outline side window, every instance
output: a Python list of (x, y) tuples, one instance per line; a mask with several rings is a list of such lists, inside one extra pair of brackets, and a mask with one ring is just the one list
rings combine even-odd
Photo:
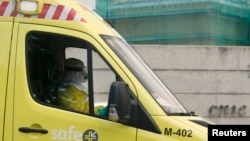
[[(66, 60), (70, 58), (75, 58), (82, 61), (84, 65), (82, 77), (77, 77), (80, 78), (85, 78), (81, 82), (83, 89), (82, 91), (86, 91), (87, 93), (88, 94), (92, 94), (93, 103), (94, 107), (93, 110), (95, 115), (98, 115), (103, 117), (107, 116), (107, 108), (109, 92), (110, 87), (112, 83), (116, 81), (116, 77), (114, 73), (97, 52), (93, 51), (91, 47), (91, 57), (86, 57), (88, 56), (86, 48), (69, 47), (65, 49), (65, 58)], [(88, 103), (91, 98), (91, 95), (88, 95), (88, 100), (86, 96), (85, 102), (87, 103), (83, 103), (83, 107), (87, 107), (90, 103)], [(89, 112), (89, 109), (86, 111)], [(85, 98), (85, 93), (84, 96)], [(85, 109), (87, 108), (82, 108)]]
[(30, 89), (31, 93), (35, 100), (39, 102), (56, 105), (57, 103), (56, 95), (55, 90), (57, 86), (60, 79), (62, 69), (60, 65), (62, 63), (60, 59), (60, 49), (59, 45), (56, 45), (56, 42), (53, 42), (52, 35), (41, 33), (32, 32), (27, 35), (26, 40), (26, 48), (27, 56), (26, 54), (27, 62), (27, 70)]
[(110, 87), (112, 83), (116, 81), (117, 76), (101, 57), (87, 41), (62, 35), (40, 32), (30, 32), (27, 36), (26, 40), (27, 64), (28, 82), (29, 80), (30, 91), (34, 99), (39, 103), (61, 109), (88, 114), (96, 115), (105, 118), (107, 117), (108, 111), (107, 106)]

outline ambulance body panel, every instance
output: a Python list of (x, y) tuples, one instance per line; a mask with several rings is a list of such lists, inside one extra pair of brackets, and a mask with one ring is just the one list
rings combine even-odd
[[(140, 57), (110, 25), (96, 14), (93, 10), (75, 0), (2, 0), (0, 4), (0, 45), (1, 49), (0, 56), (0, 73), (0, 138), (4, 141), (30, 141), (34, 140), (39, 141), (85, 141), (90, 140), (94, 141), (103, 140), (115, 141), (119, 140), (134, 141), (161, 140), (178, 141), (199, 141), (207, 140), (207, 125), (212, 123), (200, 117), (189, 113), (178, 101)], [(77, 58), (84, 62), (85, 68), (88, 73), (87, 82), (83, 84), (87, 89), (88, 95), (88, 111), (86, 112), (81, 109), (77, 110), (61, 106), (58, 101), (57, 91), (65, 70), (65, 60), (72, 57)]]

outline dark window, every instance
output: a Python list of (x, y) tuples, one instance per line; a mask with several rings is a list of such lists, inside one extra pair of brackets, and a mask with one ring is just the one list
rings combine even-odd
[(59, 108), (76, 112), (87, 113), (94, 115), (107, 116), (107, 109), (109, 90), (112, 83), (118, 80), (120, 77), (115, 74), (110, 67), (98, 53), (94, 49), (91, 44), (84, 40), (63, 35), (40, 32), (30, 32), (27, 36), (26, 41), (27, 59), (28, 79), (30, 83), (30, 90), (34, 99), (39, 103)]

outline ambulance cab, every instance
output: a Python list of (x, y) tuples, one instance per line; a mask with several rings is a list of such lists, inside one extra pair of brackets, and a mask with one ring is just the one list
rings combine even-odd
[(186, 141), (207, 141), (207, 126), (212, 123), (199, 116), (195, 115), (187, 110), (183, 106), (159, 78), (133, 49), (105, 20), (101, 18), (91, 9), (77, 0), (0, 0), (0, 108), (0, 140), (5, 141), (116, 141)]

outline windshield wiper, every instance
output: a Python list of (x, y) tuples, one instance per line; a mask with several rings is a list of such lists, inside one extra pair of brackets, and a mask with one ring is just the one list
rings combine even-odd
[(172, 116), (196, 116), (194, 111), (190, 111), (192, 112), (182, 113), (170, 113), (167, 115)]

